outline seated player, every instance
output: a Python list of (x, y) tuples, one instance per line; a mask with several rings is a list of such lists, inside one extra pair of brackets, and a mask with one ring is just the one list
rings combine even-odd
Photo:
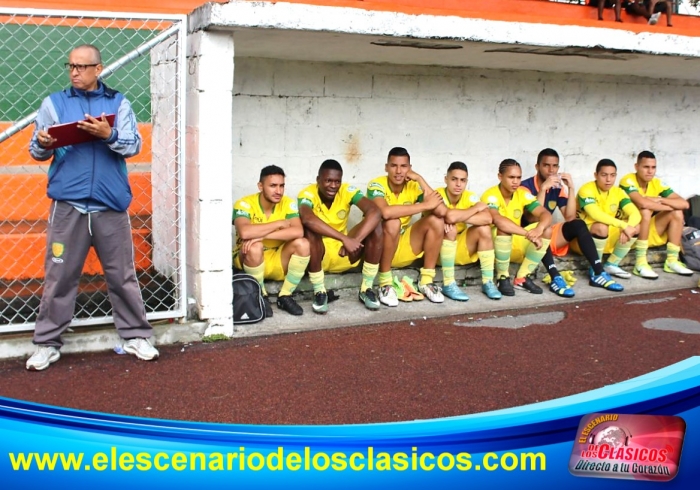
[[(371, 180), (368, 185), (367, 197), (377, 204), (382, 214), (383, 222), (383, 246), (379, 268), (379, 298), (381, 303), (393, 307), (398, 306), (398, 298), (393, 285), (392, 267), (400, 268), (408, 266), (418, 258), (423, 257), (423, 266), (420, 270), (419, 291), (434, 303), (444, 303), (444, 297), (439, 287), (434, 284), (435, 269), (444, 233), (444, 220), (431, 211), (444, 204), (441, 196), (430, 188), (422, 177), (412, 170), (409, 153), (404, 148), (396, 147), (390, 150), (385, 168), (387, 175)], [(427, 211), (431, 213), (410, 224), (412, 216)]]
[(445, 218), (445, 237), (442, 244), (440, 255), (443, 277), (442, 294), (454, 300), (465, 301), (469, 298), (458, 286), (454, 277), (454, 266), (471, 264), (479, 260), (482, 279), (482, 292), (490, 299), (498, 300), (503, 296), (495, 285), (493, 280), (495, 255), (491, 228), (492, 218), (487, 205), (481, 202), (474, 192), (467, 190), (468, 174), (467, 166), (462, 162), (453, 162), (448, 168), (445, 178), (445, 187), (437, 189), (448, 209)]
[(310, 249), (300, 220), (296, 201), (284, 195), (285, 185), (285, 173), (280, 167), (270, 165), (261, 170), (258, 186), (259, 192), (240, 199), (234, 204), (233, 223), (236, 229), (237, 239), (233, 256), (234, 266), (253, 276), (260, 284), (263, 290), (266, 318), (273, 314), (264, 285), (264, 279), (273, 280), (284, 280), (277, 299), (277, 306), (293, 315), (303, 315), (303, 310), (293, 298), (292, 294), (304, 274), (309, 261)]
[[(547, 212), (527, 189), (521, 186), (522, 171), (519, 163), (511, 158), (501, 161), (498, 173), (499, 184), (485, 191), (480, 200), (487, 204), (496, 228), (495, 249), (496, 275), (498, 278), (497, 287), (504, 296), (515, 296), (514, 286), (534, 294), (542, 294), (542, 289), (534, 283), (532, 275), (548, 249), (550, 240), (542, 236), (551, 222), (551, 214)], [(522, 263), (512, 285), (510, 280), (509, 269), (511, 261), (518, 262), (518, 255), (522, 255)], [(521, 218), (525, 212), (529, 212), (533, 220), (538, 221), (527, 229), (521, 227)]]
[[(560, 257), (566, 255), (569, 249), (569, 242), (576, 239), (579, 247), (593, 269), (594, 277), (590, 280), (593, 285), (613, 291), (622, 291), (624, 288), (613, 280), (604, 270), (602, 262), (596, 250), (595, 244), (588, 228), (583, 220), (577, 218), (576, 194), (572, 177), (566, 173), (560, 173), (559, 155), (554, 149), (546, 148), (539, 153), (535, 167), (537, 172), (535, 176), (525, 180), (521, 184), (537, 197), (538, 202), (551, 214), (559, 207), (565, 221), (551, 226), (545, 231), (544, 236), (550, 239), (550, 246), (543, 257), (542, 261), (552, 280), (549, 287), (552, 292), (564, 297), (573, 297), (575, 293), (560, 274), (554, 263), (554, 256)], [(530, 225), (527, 212), (521, 221), (524, 226)]]
[(638, 155), (634, 173), (630, 173), (621, 179), (620, 185), (640, 211), (641, 215), (640, 231), (635, 244), (636, 261), (633, 273), (646, 279), (657, 279), (658, 275), (649, 265), (647, 259), (648, 246), (657, 247), (666, 244), (667, 257), (663, 267), (665, 272), (683, 275), (692, 275), (693, 271), (687, 268), (679, 259), (681, 236), (684, 224), (683, 210), (690, 208), (688, 202), (656, 177), (657, 164), (655, 155), (649, 151), (643, 151)]
[[(324, 280), (324, 272), (341, 273), (357, 265), (364, 255), (359, 299), (369, 310), (378, 310), (380, 305), (373, 287), (381, 256), (383, 236), (381, 222), (381, 213), (378, 207), (363, 195), (361, 190), (346, 183), (342, 183), (343, 171), (340, 163), (335, 160), (326, 160), (320, 166), (315, 184), (310, 185), (300, 192), (298, 199), (300, 215), (305, 235), (310, 245), (309, 277), (314, 289), (313, 311), (322, 314), (328, 312), (328, 300)], [(352, 205), (357, 206), (364, 214), (364, 218), (348, 232), (347, 225)]]
[[(578, 201), (579, 217), (584, 220), (592, 235), (598, 255), (601, 259), (607, 246), (614, 248), (604, 265), (604, 271), (619, 278), (630, 278), (631, 274), (618, 266), (633, 245), (639, 232), (641, 216), (637, 208), (626, 193), (619, 187), (615, 185), (617, 171), (615, 163), (609, 159), (602, 159), (597, 164), (595, 174), (595, 180), (584, 184), (578, 192)], [(576, 252), (581, 253), (581, 249), (577, 241), (572, 241), (572, 247)], [(590, 282), (593, 286), (593, 271), (589, 271), (591, 278)]]

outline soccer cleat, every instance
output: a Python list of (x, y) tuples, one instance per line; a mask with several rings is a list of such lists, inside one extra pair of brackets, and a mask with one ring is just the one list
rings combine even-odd
[(398, 301), (409, 302), (413, 301), (413, 297), (410, 292), (404, 286), (403, 282), (396, 277), (392, 277), (392, 286), (396, 294)]
[(128, 353), (133, 355), (142, 360), (148, 361), (157, 359), (159, 356), (159, 351), (154, 347), (152, 345), (148, 339), (142, 338), (134, 338), (126, 341), (123, 346), (123, 350)]
[(659, 278), (658, 274), (647, 264), (643, 264), (641, 265), (635, 265), (633, 270), (633, 274), (643, 278), (654, 280)]
[(453, 282), (448, 285), (442, 287), (442, 291), (443, 295), (453, 300), (458, 301), (469, 301), (469, 296), (465, 292), (460, 289), (456, 282)]
[(407, 276), (404, 276), (401, 281), (401, 285), (406, 293), (411, 296), (409, 301), (422, 301), (426, 297), (415, 287), (411, 278)]
[(26, 362), (26, 370), (40, 371), (49, 367), (51, 363), (57, 362), (60, 358), (60, 352), (57, 347), (44, 345), (37, 345), (36, 351), (34, 353)]
[(598, 275), (591, 275), (589, 282), (590, 286), (599, 287), (612, 291), (616, 292), (620, 292), (624, 290), (623, 286), (613, 280), (607, 272), (603, 272)]
[(651, 25), (656, 25), (661, 15), (661, 13), (660, 12), (656, 12), (651, 15), (648, 21), (648, 24)]
[(497, 285), (498, 289), (503, 296), (515, 296), (515, 292), (510, 280), (510, 278), (505, 276), (501, 276), (498, 280)]
[(531, 275), (526, 276), (521, 278), (516, 277), (513, 284), (517, 288), (525, 290), (533, 294), (542, 294), (543, 290), (533, 282)]
[(293, 298), (290, 294), (285, 296), (278, 296), (277, 303), (277, 307), (295, 316), (300, 316), (303, 314), (303, 310)]
[(693, 271), (685, 266), (682, 262), (677, 260), (673, 262), (666, 261), (663, 268), (664, 272), (678, 274), (684, 276), (689, 276), (693, 275)]
[(433, 283), (429, 283), (427, 284), (419, 284), (418, 287), (419, 291), (433, 303), (444, 303), (444, 297), (439, 287)]
[(389, 307), (394, 307), (398, 306), (398, 300), (396, 292), (391, 285), (387, 285), (379, 287), (379, 302)]
[(502, 294), (491, 280), (487, 282), (482, 284), (482, 291), (488, 298), (494, 300), (498, 300), (502, 298)]
[(631, 273), (628, 272), (619, 267), (619, 266), (608, 263), (604, 264), (604, 271), (613, 276), (619, 277), (620, 278), (627, 279), (631, 278)]
[(320, 314), (324, 314), (328, 312), (328, 296), (326, 291), (319, 291), (314, 294), (314, 299), (312, 304), (312, 308), (314, 312)]
[(273, 310), (271, 304), (267, 295), (263, 295), (264, 317), (267, 318), (271, 318), (273, 315)]
[(563, 297), (568, 298), (574, 297), (575, 293), (573, 289), (569, 287), (565, 279), (561, 276), (557, 276), (549, 283), (549, 289), (556, 294)]
[(367, 309), (373, 310), (377, 310), (380, 308), (380, 304), (375, 292), (372, 288), (365, 289), (367, 290), (359, 292), (359, 300), (364, 304)]

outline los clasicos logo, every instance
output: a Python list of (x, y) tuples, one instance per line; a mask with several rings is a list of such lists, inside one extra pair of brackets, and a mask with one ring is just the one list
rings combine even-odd
[(686, 429), (685, 420), (676, 416), (665, 416), (607, 413), (596, 413), (584, 416), (581, 421), (573, 447), (569, 463), (569, 471), (576, 476), (658, 481), (668, 481), (676, 476)]

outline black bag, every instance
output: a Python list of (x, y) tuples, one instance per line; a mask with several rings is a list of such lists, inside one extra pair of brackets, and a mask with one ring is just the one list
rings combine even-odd
[(700, 230), (692, 227), (684, 227), (681, 239), (682, 259), (688, 268), (696, 271), (700, 271)]
[(262, 321), (265, 317), (265, 311), (262, 294), (262, 289), (259, 283), (252, 275), (243, 273), (235, 273), (232, 280), (233, 290), (233, 325), (255, 323)]

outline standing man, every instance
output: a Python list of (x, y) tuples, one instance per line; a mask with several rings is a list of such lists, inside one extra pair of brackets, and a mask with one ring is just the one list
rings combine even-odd
[[(558, 153), (554, 149), (546, 148), (538, 154), (535, 168), (537, 172), (535, 176), (522, 181), (521, 185), (528, 189), (548, 212), (553, 213), (558, 207), (566, 221), (554, 224), (545, 231), (544, 236), (550, 239), (550, 245), (542, 259), (542, 261), (552, 280), (549, 286), (551, 291), (563, 297), (573, 297), (575, 293), (567, 284), (554, 264), (554, 256), (561, 257), (567, 254), (569, 249), (569, 242), (576, 239), (579, 247), (593, 269), (592, 285), (614, 291), (622, 291), (623, 287), (614, 281), (604, 270), (602, 262), (598, 255), (594, 241), (584, 221), (577, 217), (576, 193), (572, 177), (567, 173), (560, 173), (560, 161)], [(529, 213), (525, 213), (521, 223), (525, 227), (530, 224)]]
[(638, 156), (635, 165), (635, 173), (631, 173), (621, 178), (620, 185), (641, 212), (640, 231), (635, 245), (636, 259), (634, 274), (647, 279), (658, 279), (658, 274), (648, 265), (647, 252), (649, 246), (656, 247), (666, 244), (667, 256), (664, 266), (664, 272), (690, 276), (694, 273), (679, 260), (681, 237), (684, 224), (683, 210), (688, 209), (689, 203), (656, 177), (657, 164), (655, 155), (649, 151), (642, 151)]
[[(328, 312), (328, 300), (324, 280), (324, 272), (342, 273), (357, 265), (363, 256), (362, 281), (359, 293), (359, 299), (369, 310), (378, 310), (380, 305), (373, 287), (374, 280), (377, 274), (381, 255), (383, 238), (381, 220), (381, 212), (377, 206), (363, 195), (361, 190), (351, 185), (342, 183), (343, 171), (340, 163), (335, 160), (326, 160), (320, 166), (315, 184), (308, 186), (298, 196), (300, 215), (306, 236), (310, 245), (309, 277), (314, 289), (313, 311), (322, 314)], [(347, 225), (352, 205), (356, 206), (364, 213), (364, 218), (348, 232)]]
[(259, 192), (240, 199), (234, 204), (233, 223), (236, 229), (237, 239), (233, 256), (234, 266), (253, 276), (262, 287), (266, 318), (273, 314), (264, 284), (264, 279), (280, 281), (284, 280), (277, 299), (277, 307), (295, 316), (303, 315), (303, 309), (297, 304), (292, 295), (304, 274), (309, 262), (310, 251), (308, 240), (303, 237), (304, 231), (299, 216), (297, 202), (284, 194), (285, 188), (285, 172), (279, 167), (271, 164), (261, 170), (258, 186)]
[[(420, 270), (419, 291), (434, 303), (444, 303), (444, 297), (439, 287), (434, 284), (435, 270), (444, 234), (444, 220), (431, 212), (443, 205), (443, 199), (439, 194), (431, 189), (422, 177), (412, 170), (409, 154), (405, 148), (395, 147), (390, 150), (385, 167), (387, 175), (371, 180), (368, 185), (367, 196), (379, 207), (383, 220), (383, 247), (379, 268), (379, 301), (387, 306), (394, 307), (398, 305), (398, 298), (393, 285), (392, 267), (398, 268), (407, 266), (422, 256), (425, 262)], [(424, 212), (430, 212), (414, 223), (410, 224), (412, 216)]]
[(458, 301), (465, 301), (469, 298), (458, 286), (454, 277), (455, 265), (466, 265), (479, 261), (482, 279), (482, 291), (489, 299), (498, 300), (503, 296), (494, 283), (494, 270), (495, 256), (491, 224), (493, 220), (486, 204), (481, 202), (474, 192), (467, 190), (468, 172), (466, 164), (458, 161), (449, 165), (445, 179), (445, 187), (437, 189), (448, 209), (446, 213), (445, 237), (441, 248), (440, 257), (443, 275), (443, 295)]
[[(38, 348), (25, 364), (28, 370), (43, 370), (60, 358), (61, 336), (72, 320), (79, 278), (90, 246), (95, 248), (105, 275), (116, 328), (124, 342), (124, 350), (142, 360), (155, 360), (160, 354), (148, 340), (152, 335), (152, 328), (148, 322), (135, 271), (130, 221), (127, 209), (133, 197), (128, 180), (125, 159), (139, 153), (142, 142), (130, 103), (122, 94), (106, 86), (99, 78), (103, 68), (100, 51), (95, 46), (85, 44), (72, 49), (66, 64), (72, 87), (49, 95), (43, 102), (37, 116), (29, 150), (32, 157), (41, 162), (51, 158), (47, 194), (53, 200), (50, 211), (45, 262), (45, 283), (33, 340)], [(78, 121), (78, 128), (90, 134), (95, 140), (64, 147), (46, 131), (50, 126)], [(105, 114), (116, 114), (113, 128), (105, 118)]]
[[(604, 265), (604, 269), (608, 274), (627, 279), (631, 277), (630, 273), (619, 267), (621, 261), (633, 246), (640, 229), (641, 216), (637, 208), (626, 193), (619, 187), (615, 185), (617, 171), (615, 163), (609, 159), (603, 159), (598, 162), (594, 176), (596, 180), (584, 184), (578, 192), (578, 201), (579, 217), (584, 220), (591, 233), (599, 257), (602, 258), (607, 244), (611, 243), (614, 248), (607, 261)], [(576, 252), (583, 253), (576, 240), (572, 245)], [(595, 285), (593, 271), (590, 271), (590, 284)]]

